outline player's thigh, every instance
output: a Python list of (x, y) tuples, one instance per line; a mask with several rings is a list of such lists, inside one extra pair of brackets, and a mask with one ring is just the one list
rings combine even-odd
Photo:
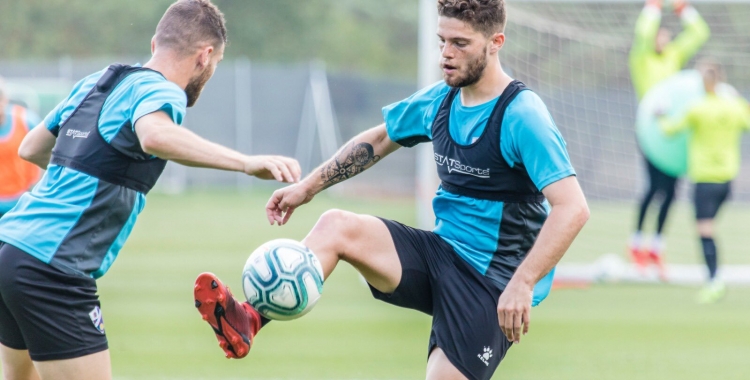
[(729, 197), (730, 189), (730, 183), (724, 183), (718, 184), (710, 183), (697, 183), (695, 186), (694, 203), (695, 211), (695, 216), (699, 223), (699, 234), (704, 235), (703, 230), (707, 228), (705, 221), (710, 221), (714, 219), (718, 213), (721, 207)]
[(10, 348), (0, 344), (0, 364), (2, 367), (2, 379), (7, 380), (39, 380), (39, 377), (34, 367), (28, 352), (27, 350), (18, 350)]
[(72, 359), (35, 362), (33, 363), (41, 376), (42, 380), (109, 380), (112, 378), (111, 373), (111, 364), (109, 351), (105, 350), (93, 354)]
[(427, 365), (426, 378), (428, 380), (463, 380), (467, 379), (450, 361), (441, 348), (436, 348), (430, 353)]
[(327, 277), (336, 265), (336, 261), (343, 260), (349, 263), (359, 271), (371, 285), (383, 292), (392, 292), (400, 283), (402, 267), (391, 234), (383, 221), (373, 216), (357, 214), (341, 210), (330, 210), (323, 214), (313, 229), (303, 241), (320, 259)]

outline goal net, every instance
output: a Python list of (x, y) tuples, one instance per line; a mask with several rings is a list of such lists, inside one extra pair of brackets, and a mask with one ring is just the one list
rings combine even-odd
[[(557, 276), (578, 275), (588, 279), (599, 276), (639, 278), (624, 255), (628, 238), (635, 225), (636, 204), (646, 187), (645, 166), (636, 141), (635, 121), (638, 104), (629, 73), (628, 54), (633, 40), (635, 22), (643, 7), (641, 1), (560, 1), (512, 0), (507, 2), (508, 21), (505, 45), (500, 55), (504, 68), (539, 94), (546, 104), (568, 144), (569, 153), (593, 212), (590, 221), (563, 261)], [(693, 1), (695, 7), (711, 28), (711, 37), (685, 68), (692, 68), (697, 57), (710, 56), (724, 64), (728, 82), (747, 98), (750, 93), (750, 1)], [(723, 276), (734, 283), (733, 278), (750, 278), (750, 259), (741, 254), (749, 242), (735, 225), (746, 225), (750, 218), (746, 203), (750, 198), (750, 144), (743, 143), (744, 158), (740, 175), (733, 183), (733, 205), (724, 209), (717, 228), (722, 256)], [(679, 203), (671, 212), (666, 231), (667, 240), (666, 255), (674, 282), (697, 283), (705, 279), (705, 269), (694, 227), (691, 200), (691, 186), (683, 180), (678, 192)], [(676, 36), (683, 27), (666, 0), (661, 23)], [(646, 233), (654, 229), (657, 204), (653, 204), (645, 225)]]
[[(628, 53), (633, 40), (635, 22), (643, 6), (643, 2), (623, 1), (527, 1), (508, 1), (507, 42), (500, 55), (505, 68), (536, 91), (544, 100), (567, 142), (570, 155), (588, 198), (592, 200), (634, 200), (642, 191), (645, 179), (642, 160), (635, 139), (635, 118), (637, 102), (629, 74)], [(712, 29), (710, 39), (686, 67), (691, 69), (696, 58), (709, 55), (720, 61), (726, 69), (727, 81), (747, 97), (750, 92), (750, 2), (730, 2), (704, 1), (693, 4)], [(742, 173), (734, 184), (735, 199), (750, 200), (750, 162), (744, 162)], [(676, 36), (681, 30), (680, 21), (665, 2), (661, 23)]]

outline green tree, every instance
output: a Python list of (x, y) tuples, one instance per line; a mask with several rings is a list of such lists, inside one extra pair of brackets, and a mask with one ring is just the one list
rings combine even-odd
[[(280, 62), (292, 62), (321, 59), (331, 68), (407, 77), (416, 75), (418, 2), (411, 0), (213, 0), (226, 15), (230, 42), (227, 57), (245, 56), (257, 61)], [(149, 54), (149, 43), (159, 19), (172, 0), (3, 0), (0, 4), (0, 15), (4, 16), (0, 28), (0, 59), (52, 59), (64, 56), (82, 57), (121, 56), (145, 56)]]

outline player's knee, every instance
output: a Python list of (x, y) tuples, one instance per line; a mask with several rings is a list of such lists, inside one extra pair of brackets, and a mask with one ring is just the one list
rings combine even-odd
[(698, 233), (701, 238), (712, 238), (714, 234), (713, 224), (712, 220), (699, 220), (696, 227)]
[(322, 214), (314, 228), (312, 233), (320, 234), (332, 243), (336, 243), (342, 247), (356, 238), (357, 231), (359, 230), (358, 225), (359, 219), (357, 215), (351, 212), (337, 209), (331, 209)]

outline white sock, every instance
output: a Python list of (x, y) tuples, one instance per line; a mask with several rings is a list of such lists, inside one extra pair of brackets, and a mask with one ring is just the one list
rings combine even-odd
[(635, 232), (631, 237), (631, 241), (630, 243), (632, 248), (640, 249), (641, 248), (642, 240), (642, 235), (640, 231), (639, 232)]
[(652, 251), (656, 253), (657, 254), (662, 254), (660, 253), (664, 251), (665, 243), (660, 234), (655, 234), (652, 240)]

